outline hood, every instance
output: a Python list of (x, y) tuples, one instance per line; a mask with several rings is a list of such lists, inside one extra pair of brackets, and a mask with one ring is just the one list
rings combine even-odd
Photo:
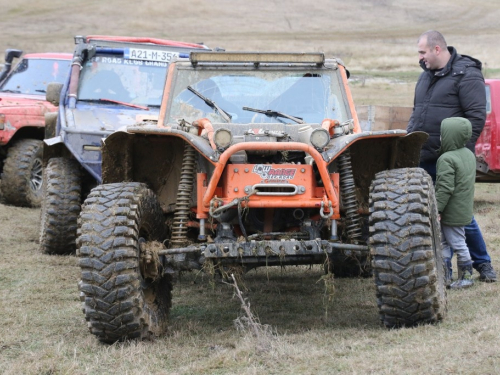
[(420, 67), (425, 71), (437, 76), (443, 76), (449, 73), (452, 69), (456, 70), (460, 70), (471, 67), (481, 70), (482, 66), (481, 61), (470, 56), (466, 55), (462, 55), (458, 54), (455, 48), (451, 46), (447, 46), (451, 56), (446, 66), (441, 70), (436, 72), (431, 70), (427, 69), (423, 61), (419, 61)]
[[(40, 123), (38, 122), (44, 123), (44, 113), (57, 111), (57, 107), (46, 101), (44, 97), (20, 95), (13, 96), (15, 95), (0, 95), (0, 113), (11, 116), (15, 118), (10, 117), (9, 121), (14, 122), (20, 121), (19, 126), (24, 126), (28, 124), (34, 125)], [(35, 118), (39, 118), (36, 121)]]
[(0, 107), (8, 107), (31, 106), (44, 106), (48, 103), (45, 100), (45, 95), (30, 95), (22, 94), (4, 93), (0, 93)]
[(133, 125), (140, 121), (141, 117), (146, 115), (151, 116), (157, 116), (159, 112), (159, 108), (151, 108), (147, 111), (130, 108), (118, 108), (111, 106), (107, 108), (102, 106), (88, 105), (79, 105), (77, 109), (72, 109), (74, 125), (78, 128), (82, 128), (82, 132), (91, 131), (114, 131), (124, 126), (128, 126)]
[(451, 151), (465, 147), (466, 143), (470, 140), (472, 133), (472, 127), (471, 123), (468, 119), (460, 117), (452, 117), (443, 120), (441, 124), (441, 153)]

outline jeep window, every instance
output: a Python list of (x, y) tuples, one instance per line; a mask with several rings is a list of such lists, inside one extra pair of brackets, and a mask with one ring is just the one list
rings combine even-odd
[(487, 102), (486, 105), (486, 109), (488, 116), (491, 112), (492, 105), (491, 100), (491, 90), (489, 85), (485, 85), (486, 95)]
[(40, 59), (22, 59), (2, 84), (0, 88), (0, 92), (9, 92), (27, 94), (44, 95), (48, 84), (52, 82), (64, 83), (68, 77), (70, 61), (68, 60)]
[(138, 60), (129, 60), (121, 57), (111, 56), (96, 56), (84, 63), (80, 76), (78, 91), (78, 100), (87, 101), (97, 101), (105, 99), (139, 105), (149, 107), (160, 106), (163, 92), (163, 87), (165, 82), (168, 64), (161, 62), (154, 62)]
[(305, 70), (282, 71), (270, 70), (245, 70), (235, 71), (227, 70), (221, 71), (205, 70), (179, 69), (173, 93), (173, 99), (167, 119), (171, 124), (183, 120), (190, 122), (205, 117), (214, 122), (225, 122), (222, 117), (201, 99), (186, 88), (190, 86), (215, 103), (231, 115), (231, 122), (244, 124), (251, 123), (269, 123), (278, 122), (295, 123), (293, 120), (281, 117), (273, 118), (264, 114), (244, 110), (243, 107), (247, 107), (280, 112), (303, 120), (308, 123), (320, 123), (324, 118), (336, 119), (342, 122), (349, 118), (347, 104), (343, 101), (344, 97), (337, 72), (333, 70), (329, 71), (313, 72)]

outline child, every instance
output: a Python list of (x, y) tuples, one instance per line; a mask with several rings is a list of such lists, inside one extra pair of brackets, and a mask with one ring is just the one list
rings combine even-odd
[(445, 118), (441, 123), (441, 144), (440, 155), (436, 167), (436, 199), (441, 222), (443, 254), (444, 261), (451, 269), (451, 260), (452, 254), (450, 246), (457, 255), (458, 281), (451, 283), (451, 272), (446, 272), (446, 285), (454, 289), (459, 289), (473, 286), (472, 271), (473, 273), (472, 262), (465, 239), (465, 231), (464, 226), (471, 222), (473, 215), (473, 207), (476, 161), (474, 154), (465, 146), (472, 134), (472, 127), (469, 120), (461, 117)]

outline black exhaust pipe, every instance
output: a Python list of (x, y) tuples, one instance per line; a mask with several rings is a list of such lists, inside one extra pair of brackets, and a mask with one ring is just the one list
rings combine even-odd
[(10, 71), (12, 67), (12, 62), (14, 58), (18, 58), (22, 55), (23, 51), (21, 50), (11, 49), (7, 49), (5, 52), (5, 61), (4, 66), (1, 72), (0, 73), (0, 81), (1, 83)]

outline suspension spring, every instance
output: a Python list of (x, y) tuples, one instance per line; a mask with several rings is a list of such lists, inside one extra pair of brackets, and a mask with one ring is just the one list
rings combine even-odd
[(186, 143), (185, 145), (179, 185), (177, 194), (176, 205), (172, 227), (171, 248), (182, 247), (188, 240), (187, 237), (187, 223), (189, 219), (191, 197), (193, 189), (195, 171), (196, 161), (194, 148), (190, 144)]
[(338, 161), (340, 176), (340, 192), (346, 214), (346, 231), (348, 238), (352, 241), (358, 240), (362, 237), (360, 222), (361, 218), (358, 212), (358, 204), (355, 192), (355, 184), (352, 169), (350, 151), (346, 150), (343, 154), (339, 156)]

